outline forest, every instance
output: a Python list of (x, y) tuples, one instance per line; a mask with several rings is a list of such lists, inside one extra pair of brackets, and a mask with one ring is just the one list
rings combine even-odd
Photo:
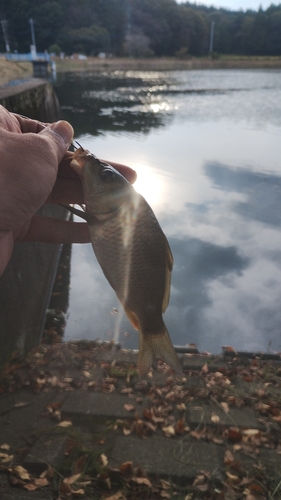
[(67, 55), (78, 53), (96, 56), (101, 52), (115, 56), (148, 57), (161, 57), (165, 56), (185, 58), (191, 56), (206, 56), (210, 50), (210, 34), (212, 22), (214, 27), (213, 54), (274, 56), (281, 55), (281, 5), (271, 5), (265, 10), (232, 11), (221, 8), (209, 7), (188, 2), (179, 4), (174, 0), (78, 0), (6, 0), (0, 0), (0, 18), (2, 26), (0, 37), (0, 52), (5, 52), (4, 28), (8, 39), (11, 52), (28, 53), (32, 42), (31, 33), (31, 18), (34, 29), (37, 51), (63, 52)]

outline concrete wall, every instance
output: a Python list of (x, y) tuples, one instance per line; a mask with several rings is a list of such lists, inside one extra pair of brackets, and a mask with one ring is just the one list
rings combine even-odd
[[(46, 313), (57, 268), (61, 247), (57, 245), (41, 243), (17, 243), (14, 248), (12, 258), (0, 279), (0, 372), (4, 362), (8, 360), (14, 351), (18, 351), (23, 354), (40, 342)], [(41, 215), (65, 218), (65, 210), (55, 205), (49, 205), (40, 211)]]
[[(42, 332), (46, 310), (48, 306), (61, 248), (57, 245), (38, 243), (19, 243), (15, 245), (12, 258), (4, 273), (0, 278), (0, 375), (4, 363), (10, 358), (14, 350), (24, 353), (39, 343)], [(33, 79), (29, 81), (16, 86), (0, 88), (0, 103), (10, 111), (44, 121), (54, 121), (59, 119), (59, 103), (51, 84), (45, 80)], [(62, 218), (66, 218), (66, 210), (56, 205), (48, 205), (41, 210), (41, 215)]]
[(13, 86), (8, 86), (0, 88), (0, 103), (10, 111), (16, 113), (17, 113), (45, 122), (50, 122), (58, 120), (60, 116), (59, 102), (52, 85), (48, 81), (41, 79), (33, 78), (26, 82)]

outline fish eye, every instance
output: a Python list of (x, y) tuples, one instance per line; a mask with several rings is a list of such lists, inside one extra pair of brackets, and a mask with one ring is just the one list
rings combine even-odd
[(101, 170), (99, 174), (100, 178), (103, 182), (109, 182), (115, 179), (115, 175), (114, 171), (108, 168), (105, 168)]

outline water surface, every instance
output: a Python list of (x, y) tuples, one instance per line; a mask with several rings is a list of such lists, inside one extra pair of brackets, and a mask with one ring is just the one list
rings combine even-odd
[[(220, 352), (222, 345), (230, 345), (238, 350), (265, 351), (281, 351), (281, 167), (280, 162), (281, 102), (281, 72), (277, 70), (199, 70), (201, 71), (145, 72), (136, 71), (93, 74), (66, 74), (57, 83), (56, 88), (64, 115), (74, 126), (77, 140), (99, 157), (128, 164), (138, 172), (136, 187), (146, 198), (154, 210), (161, 225), (168, 238), (174, 257), (170, 304), (164, 317), (174, 344), (196, 343), (201, 351)], [(138, 335), (123, 315), (114, 293), (103, 276), (90, 245), (72, 245), (70, 306), (65, 334), (66, 340), (80, 338), (118, 339), (125, 347), (138, 347)]]

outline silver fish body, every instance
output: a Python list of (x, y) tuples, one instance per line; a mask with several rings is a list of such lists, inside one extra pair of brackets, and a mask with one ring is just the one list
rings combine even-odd
[(86, 206), (86, 213), (90, 215), (89, 228), (93, 248), (98, 261), (107, 279), (114, 290), (132, 324), (140, 332), (140, 342), (138, 368), (140, 375), (145, 374), (155, 358), (159, 357), (177, 371), (181, 371), (180, 364), (169, 337), (162, 315), (168, 306), (173, 258), (168, 242), (152, 210), (145, 200), (128, 182), (123, 176), (112, 167), (102, 162), (86, 151), (78, 149), (74, 156), (71, 165), (81, 178), (83, 186)]

